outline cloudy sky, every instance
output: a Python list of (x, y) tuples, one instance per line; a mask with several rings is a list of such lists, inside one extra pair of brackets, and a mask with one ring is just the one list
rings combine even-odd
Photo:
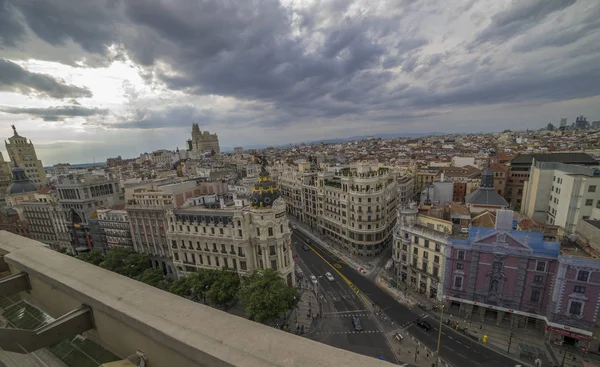
[(184, 147), (194, 122), (219, 135), (222, 147), (274, 144), (366, 134), (444, 131), (471, 132), (540, 127), (582, 114), (593, 120), (600, 120), (600, 0), (323, 0), (0, 0), (0, 138), (12, 135), (11, 124), (15, 124), (20, 134), (32, 139), (44, 164), (102, 161), (109, 156), (131, 157), (153, 149)]

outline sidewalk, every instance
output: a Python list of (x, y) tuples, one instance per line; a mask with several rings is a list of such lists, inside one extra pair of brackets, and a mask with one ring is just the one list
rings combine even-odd
[[(392, 351), (401, 362), (401, 366), (422, 367), (431, 367), (435, 362), (435, 351), (429, 350), (426, 346), (422, 344), (411, 335), (405, 331), (401, 330), (397, 330), (403, 338), (401, 342), (394, 338), (396, 331), (389, 332), (385, 335), (392, 346)], [(440, 367), (444, 367), (449, 366), (443, 361), (437, 365)]]
[[(303, 332), (298, 333), (305, 336), (315, 329), (316, 324), (319, 320), (316, 319), (316, 314), (321, 312), (313, 291), (304, 288), (300, 288), (299, 291), (301, 294), (300, 300), (296, 308), (290, 312), (289, 318), (289, 331), (295, 334), (298, 326)], [(310, 310), (311, 312), (310, 316), (308, 316)]]
[(376, 269), (377, 265), (382, 259), (378, 256), (374, 257), (367, 260), (351, 254), (347, 251), (336, 248), (325, 242), (325, 238), (315, 233), (305, 224), (298, 222), (295, 218), (288, 216), (289, 222), (297, 226), (299, 230), (313, 241), (324, 247), (338, 257), (343, 260), (349, 265), (358, 270), (362, 268), (363, 269), (362, 273), (368, 276), (372, 271)]

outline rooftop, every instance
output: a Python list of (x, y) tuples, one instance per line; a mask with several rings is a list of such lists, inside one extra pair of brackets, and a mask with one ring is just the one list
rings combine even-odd
[(519, 155), (512, 160), (510, 164), (531, 164), (534, 159), (539, 162), (557, 162), (568, 163), (577, 164), (575, 163), (600, 164), (593, 157), (588, 154), (584, 153), (551, 153), (547, 154), (523, 154)]
[(25, 299), (54, 317), (63, 315), (84, 303), (91, 308), (94, 321), (92, 329), (84, 334), (114, 354), (123, 359), (139, 350), (147, 355), (149, 365), (156, 366), (199, 367), (235, 366), (246, 367), (293, 366), (346, 367), (389, 366), (387, 362), (329, 346), (233, 315), (183, 298), (49, 249), (39, 242), (0, 230), (0, 250), (13, 275), (22, 272), (27, 273), (31, 289), (20, 293)]

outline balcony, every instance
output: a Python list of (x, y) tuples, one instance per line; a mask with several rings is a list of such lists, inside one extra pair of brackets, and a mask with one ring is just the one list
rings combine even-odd
[[(0, 230), (0, 272), (5, 273), (3, 293), (11, 293), (37, 306), (54, 318), (63, 317), (48, 325), (51, 331), (60, 332), (61, 338), (71, 339), (79, 333), (115, 354), (119, 358), (124, 359), (138, 351), (146, 355), (148, 366), (206, 367), (229, 366), (244, 367), (283, 366), (362, 367), (366, 366), (381, 367), (390, 366), (387, 362), (325, 345), (202, 305), (51, 250), (39, 242)], [(27, 351), (37, 350), (55, 342), (57, 338), (42, 340), (33, 332), (19, 332), (19, 344), (15, 344), (14, 329), (0, 329), (0, 348), (22, 353), (20, 346), (27, 345)], [(247, 335), (261, 335), (259, 339), (248, 340)]]

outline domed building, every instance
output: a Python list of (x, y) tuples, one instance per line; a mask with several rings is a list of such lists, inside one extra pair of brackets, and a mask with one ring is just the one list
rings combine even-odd
[(251, 202), (250, 206), (254, 209), (264, 209), (271, 208), (276, 200), (282, 196), (279, 188), (275, 182), (271, 180), (270, 174), (266, 170), (266, 164), (263, 163), (257, 182), (252, 190), (251, 197)]
[(246, 206), (222, 205), (221, 210), (196, 204), (167, 211), (169, 224), (167, 232), (167, 242), (171, 244), (174, 265), (178, 277), (185, 276), (199, 268), (225, 268), (232, 269), (244, 276), (254, 270), (276, 269), (289, 285), (295, 285), (294, 264), (291, 245), (291, 232), (286, 214), (286, 204), (281, 195), (278, 185), (272, 180), (266, 169), (266, 161), (263, 157), (258, 180), (254, 186), (250, 198), (250, 204)]
[(30, 180), (23, 169), (16, 165), (12, 170), (12, 182), (5, 191), (5, 199), (8, 206), (14, 206), (23, 201), (35, 200), (35, 194), (37, 191), (37, 187)]

